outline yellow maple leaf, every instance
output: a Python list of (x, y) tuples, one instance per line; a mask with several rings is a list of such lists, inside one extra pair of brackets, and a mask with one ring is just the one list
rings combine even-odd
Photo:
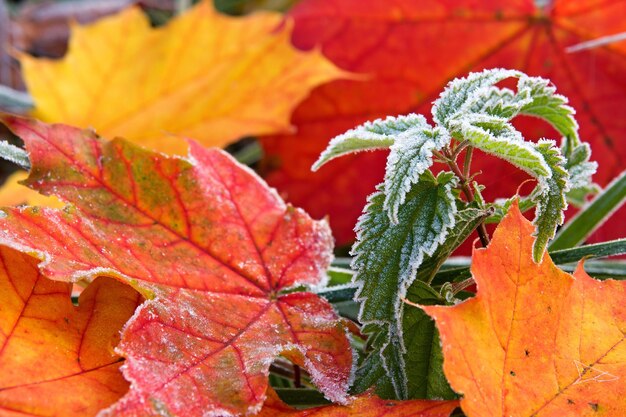
[(290, 130), (289, 118), (294, 107), (317, 85), (346, 75), (322, 56), (320, 51), (304, 52), (296, 50), (290, 43), (291, 23), (278, 30), (283, 18), (281, 14), (269, 12), (234, 18), (216, 13), (210, 1), (204, 1), (161, 28), (151, 28), (147, 18), (138, 8), (130, 8), (116, 15), (85, 26), (73, 25), (68, 54), (61, 60), (38, 59), (24, 54), (20, 56), (26, 82), (35, 102), (34, 116), (42, 120), (93, 128), (106, 137), (123, 136), (150, 148), (169, 153), (186, 152), (186, 146), (179, 136), (194, 138), (206, 145), (221, 147), (242, 136), (257, 135)]

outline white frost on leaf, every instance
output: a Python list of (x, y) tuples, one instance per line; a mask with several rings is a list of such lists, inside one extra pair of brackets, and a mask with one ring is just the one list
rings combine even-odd
[(412, 185), (417, 183), (421, 175), (432, 165), (433, 151), (440, 150), (450, 142), (451, 136), (445, 128), (438, 127), (433, 129), (424, 121), (425, 125), (422, 129), (416, 129), (405, 132), (398, 136), (395, 142), (391, 147), (391, 151), (387, 160), (384, 184), (385, 195), (384, 208), (388, 213), (390, 219), (393, 224), (398, 224), (398, 211), (401, 205), (405, 203), (406, 196)]
[(566, 97), (556, 93), (556, 88), (549, 80), (539, 77), (531, 77), (525, 76), (520, 78), (518, 85), (518, 92), (524, 91), (528, 91), (532, 101), (527, 104), (521, 109), (520, 114), (534, 116), (542, 119), (549, 123), (560, 133), (575, 146), (580, 144), (578, 132), (578, 124), (574, 117), (575, 111), (572, 107), (568, 105), (568, 99)]
[(487, 153), (492, 154), (511, 163), (512, 164), (537, 178), (550, 176), (550, 170), (541, 154), (537, 151), (532, 143), (524, 141), (518, 138), (519, 133), (512, 127), (509, 129), (505, 128), (500, 131), (489, 130), (488, 126), (480, 126), (481, 122), (469, 117), (465, 120), (455, 121), (454, 127), (454, 131), (459, 133), (464, 139), (469, 141), (471, 145)]
[(470, 73), (467, 77), (455, 79), (448, 84), (438, 99), (434, 102), (432, 110), (433, 117), (437, 124), (443, 126), (448, 127), (448, 122), (459, 114), (466, 114), (464, 106), (467, 102), (472, 103), (474, 98), (484, 95), (482, 90), (487, 89), (505, 79), (513, 77), (518, 78), (524, 76), (522, 72), (515, 70), (510, 70), (499, 68), (474, 73)]
[(538, 193), (532, 198), (536, 203), (536, 214), (534, 222), (537, 229), (535, 233), (536, 239), (533, 248), (533, 257), (536, 262), (540, 262), (543, 257), (544, 252), (549, 240), (553, 238), (556, 232), (556, 227), (564, 223), (564, 212), (567, 207), (566, 194), (570, 190), (569, 176), (568, 172), (564, 169), (565, 161), (554, 141), (551, 140), (541, 139), (536, 146), (537, 151), (542, 155), (550, 170), (550, 177), (539, 178)]
[(389, 147), (394, 143), (396, 136), (411, 130), (421, 128), (426, 122), (425, 118), (421, 115), (411, 114), (401, 116), (369, 121), (334, 138), (330, 141), (328, 146), (313, 165), (311, 170), (316, 171), (323, 165), (334, 158), (348, 154), (369, 150), (374, 150), (385, 149)]
[[(359, 219), (357, 226), (357, 240), (351, 252), (353, 256), (352, 267), (356, 272), (352, 281), (358, 286), (355, 298), (360, 304), (359, 320), (365, 324), (373, 323), (380, 325), (385, 329), (388, 338), (383, 345), (383, 349), (390, 343), (392, 337), (402, 343), (402, 299), (416, 276), (417, 270), (426, 256), (432, 256), (436, 250), (445, 240), (450, 230), (454, 225), (457, 208), (452, 188), (456, 186), (458, 179), (450, 172), (441, 172), (436, 179), (427, 170), (407, 194), (407, 199), (398, 212), (399, 224), (392, 225), (383, 204), (385, 199), (384, 185), (379, 185), (379, 191), (370, 196), (363, 215)], [(406, 387), (398, 386), (394, 381), (394, 388), (397, 393), (406, 392)], [(399, 351), (404, 353), (404, 347), (400, 346)]]

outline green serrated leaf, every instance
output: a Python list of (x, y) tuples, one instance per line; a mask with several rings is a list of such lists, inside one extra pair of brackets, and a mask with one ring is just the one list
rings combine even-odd
[(447, 237), (444, 243), (440, 245), (432, 256), (425, 257), (416, 275), (416, 282), (419, 281), (430, 283), (443, 264), (449, 257), (472, 233), (478, 226), (490, 213), (490, 211), (473, 207), (471, 207), (458, 211), (455, 215), (454, 227), (449, 230)]
[[(458, 397), (450, 388), (443, 372), (443, 357), (439, 337), (434, 323), (421, 309), (405, 304), (403, 308), (403, 341), (407, 351), (402, 354), (408, 399), (453, 399)], [(374, 350), (363, 362), (357, 371), (353, 389), (354, 393), (360, 393), (375, 385), (377, 395), (386, 399), (398, 399), (392, 380), (384, 369), (389, 369), (389, 363), (400, 351), (391, 348), (393, 344), (388, 344), (382, 355), (377, 354), (381, 339), (376, 339), (373, 346)], [(408, 291), (407, 297), (410, 301), (424, 305), (441, 304), (444, 302), (437, 292), (421, 281), (416, 281)]]
[(391, 147), (391, 151), (387, 160), (384, 184), (385, 194), (384, 209), (388, 211), (389, 217), (393, 224), (398, 224), (398, 210), (405, 201), (406, 195), (413, 184), (417, 183), (420, 177), (432, 164), (433, 151), (440, 150), (450, 142), (451, 138), (447, 130), (440, 128), (433, 129), (424, 121), (425, 125), (421, 128), (410, 130), (398, 136), (395, 142)]
[[(518, 78), (524, 75), (520, 71), (501, 69), (490, 69), (484, 71), (470, 74), (465, 78), (456, 79), (450, 82), (437, 100), (434, 102), (432, 110), (433, 117), (437, 124), (445, 127), (450, 130), (449, 121), (461, 113), (467, 114), (468, 109), (463, 106), (467, 103), (467, 107), (472, 107), (475, 102), (479, 101), (483, 93), (481, 89), (488, 88), (507, 78), (513, 77)], [(477, 98), (471, 96), (475, 93)]]
[(394, 117), (389, 117), (365, 123), (334, 138), (330, 141), (328, 146), (313, 165), (311, 170), (315, 171), (332, 159), (348, 154), (369, 150), (387, 149), (394, 144), (397, 135), (404, 133), (413, 129), (420, 129), (427, 125), (426, 119), (422, 115), (410, 114), (409, 115)]
[(535, 201), (533, 201), (532, 196), (526, 196), (522, 197), (516, 196), (506, 199), (498, 199), (490, 204), (490, 209), (491, 208), (493, 212), (490, 216), (486, 218), (484, 222), (487, 224), (498, 223), (505, 217), (514, 201), (517, 201), (521, 212), (523, 213), (535, 207)]
[(554, 141), (548, 141), (544, 140), (539, 142), (536, 146), (537, 151), (541, 153), (545, 160), (546, 164), (550, 167), (551, 175), (539, 181), (538, 190), (533, 199), (536, 203), (536, 216), (534, 222), (537, 229), (535, 234), (536, 238), (533, 248), (533, 257), (536, 262), (540, 262), (549, 240), (553, 238), (555, 234), (557, 226), (562, 224), (564, 220), (564, 211), (567, 207), (566, 194), (569, 188), (569, 173), (564, 169), (565, 161), (559, 150), (555, 145)]
[(468, 114), (475, 113), (496, 116), (504, 119), (509, 120), (516, 116), (524, 106), (531, 102), (529, 91), (526, 90), (516, 93), (509, 89), (491, 86), (478, 89), (472, 96), (463, 106), (459, 113), (464, 113)]
[[(405, 202), (400, 208), (398, 214), (399, 224), (393, 225), (383, 207), (385, 196), (382, 190), (370, 196), (364, 213), (359, 220), (357, 227), (357, 240), (352, 252), (355, 257), (351, 266), (356, 272), (353, 282), (359, 286), (355, 299), (361, 302), (360, 319), (362, 323), (378, 323), (388, 335), (387, 346), (393, 338), (400, 345), (393, 348), (403, 351), (402, 342), (401, 299), (415, 278), (416, 272), (424, 257), (432, 255), (440, 244), (444, 242), (449, 229), (454, 226), (454, 218), (457, 208), (451, 189), (456, 183), (456, 178), (451, 173), (443, 172), (435, 179), (430, 172), (426, 171), (408, 193)], [(400, 356), (394, 355), (392, 360), (387, 361), (389, 366), (398, 366), (392, 371), (387, 370), (392, 380), (396, 394), (400, 398), (406, 397), (406, 378), (400, 375), (405, 370)]]
[(566, 160), (564, 167), (570, 176), (570, 189), (567, 194), (567, 200), (580, 207), (585, 204), (586, 198), (589, 194), (595, 194), (600, 188), (592, 182), (592, 177), (597, 170), (598, 163), (590, 161), (591, 151), (588, 143), (581, 143), (573, 148), (568, 146), (568, 141), (564, 141), (561, 151)]
[(556, 88), (552, 85), (550, 81), (539, 77), (534, 77), (522, 76), (518, 82), (518, 91), (521, 92), (527, 90), (532, 100), (521, 109), (520, 114), (530, 115), (543, 119), (549, 123), (570, 142), (570, 146), (576, 146), (580, 144), (580, 140), (578, 134), (578, 124), (574, 118), (575, 110), (567, 104), (569, 99), (556, 93)]
[(473, 115), (454, 123), (453, 131), (464, 139), (469, 141), (471, 145), (485, 152), (496, 156), (507, 161), (535, 177), (544, 177), (550, 175), (550, 169), (546, 164), (542, 156), (531, 143), (521, 140), (521, 136), (510, 124), (506, 123), (499, 125), (497, 120), (492, 117), (481, 115)]

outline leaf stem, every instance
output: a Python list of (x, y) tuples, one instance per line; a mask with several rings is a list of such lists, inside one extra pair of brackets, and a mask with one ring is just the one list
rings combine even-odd
[[(447, 163), (450, 168), (459, 179), (461, 189), (469, 202), (475, 201), (475, 196), (469, 184), (469, 175), (464, 172), (462, 172), (452, 154), (449, 150), (445, 149), (444, 148), (443, 153), (446, 158)], [(476, 229), (483, 247), (487, 247), (490, 241), (486, 228), (483, 222), (481, 222)], [(472, 147), (470, 147), (466, 153), (464, 171), (469, 171), (469, 163), (471, 163)], [(469, 162), (468, 159), (468, 153), (469, 155)]]

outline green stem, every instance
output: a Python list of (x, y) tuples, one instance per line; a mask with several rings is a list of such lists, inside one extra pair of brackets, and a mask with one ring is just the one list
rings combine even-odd
[[(475, 197), (472, 190), (469, 185), (469, 176), (462, 172), (455, 160), (452, 157), (452, 153), (444, 149), (443, 153), (447, 159), (447, 163), (450, 168), (459, 179), (460, 181), (460, 186), (462, 191), (470, 203), (475, 201)], [(483, 247), (487, 247), (490, 241), (486, 228), (483, 222), (481, 222), (476, 229)], [(466, 163), (468, 158), (467, 155), (470, 154), (469, 161), (471, 163), (471, 146), (466, 153)], [(469, 164), (465, 164), (464, 171), (469, 171)]]

